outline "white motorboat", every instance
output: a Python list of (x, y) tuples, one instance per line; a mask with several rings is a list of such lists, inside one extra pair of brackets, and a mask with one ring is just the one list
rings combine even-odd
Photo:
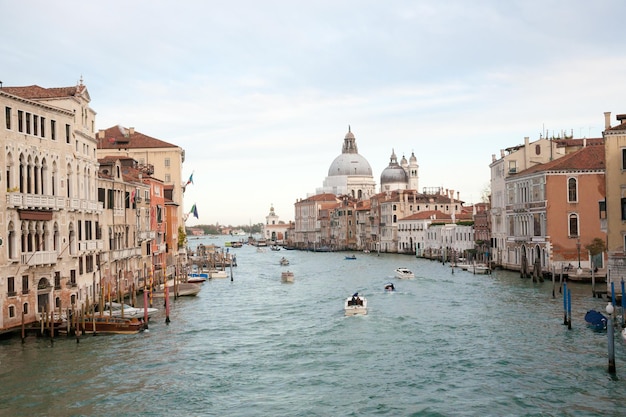
[(208, 271), (210, 279), (226, 278), (228, 277), (228, 273), (224, 270), (222, 270), (212, 269)]
[(489, 274), (491, 269), (487, 266), (483, 264), (473, 264), (475, 265), (470, 265), (467, 269), (467, 271), (472, 273), (475, 274)]
[(344, 303), (344, 307), (345, 315), (348, 316), (359, 315), (363, 315), (367, 314), (367, 300), (365, 297), (361, 296), (357, 293), (356, 293), (346, 299)]
[(395, 270), (396, 277), (402, 279), (407, 279), (414, 278), (415, 276), (413, 272), (410, 269), (402, 267), (400, 267)]
[[(115, 302), (108, 302), (104, 303), (104, 307), (102, 313), (103, 316), (117, 317), (132, 318), (143, 318), (145, 313), (144, 308), (138, 307), (140, 308), (133, 307), (127, 304), (123, 304)], [(148, 317), (151, 317), (159, 309), (153, 308), (147, 308)], [(99, 313), (97, 310), (96, 313), (97, 316)], [(96, 303), (96, 310), (98, 306)]]
[(281, 273), (281, 278), (282, 282), (291, 283), (295, 282), (294, 281), (294, 273), (290, 271), (285, 271)]

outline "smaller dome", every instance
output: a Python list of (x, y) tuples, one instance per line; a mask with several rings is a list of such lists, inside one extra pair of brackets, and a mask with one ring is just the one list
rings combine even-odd
[(417, 162), (417, 160), (414, 154), (414, 153), (413, 151), (409, 160), (411, 164), (416, 164)]
[(407, 173), (405, 171), (397, 162), (397, 158), (394, 151), (392, 149), (392, 154), (390, 158), (390, 162), (388, 166), (382, 171), (381, 176), (381, 186), (387, 184), (407, 183), (408, 181)]

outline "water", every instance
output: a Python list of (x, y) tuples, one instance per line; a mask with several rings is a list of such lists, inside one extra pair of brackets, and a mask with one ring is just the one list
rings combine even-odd
[[(583, 314), (590, 308), (602, 309), (605, 302), (591, 297), (590, 285), (571, 284), (573, 311), (572, 331), (563, 325), (563, 303), (557, 287), (556, 298), (552, 298), (552, 282), (537, 284), (501, 270), (490, 276), (474, 275), (434, 262), (401, 255), (357, 254), (357, 260), (344, 260), (345, 253), (312, 253), (292, 251), (257, 253), (254, 247), (235, 248), (239, 266), (233, 269), (234, 278), (206, 282), (198, 297), (180, 299), (173, 303), (168, 326), (163, 310), (151, 320), (149, 331), (136, 335), (84, 336), (77, 345), (74, 338), (45, 339), (29, 336), (23, 346), (19, 338), (0, 342), (0, 415), (13, 416), (413, 416), (614, 416), (626, 414), (626, 346), (617, 336), (615, 343), (617, 376), (608, 375), (607, 337), (586, 327)], [(369, 299), (369, 315), (344, 318), (343, 299), (357, 290)], [(394, 280), (393, 269), (405, 265), (417, 273), (414, 280)], [(295, 284), (281, 284), (280, 273), (287, 268), (295, 273)], [(388, 294), (382, 289), (389, 280), (396, 284), (397, 292)], [(292, 262), (289, 267), (278, 266), (283, 255)]]

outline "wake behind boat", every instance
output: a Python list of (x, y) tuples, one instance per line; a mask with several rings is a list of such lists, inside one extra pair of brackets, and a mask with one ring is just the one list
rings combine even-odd
[(601, 313), (595, 310), (589, 310), (585, 315), (585, 320), (589, 326), (596, 330), (600, 331), (601, 330), (605, 330), (607, 325), (607, 318)]
[(357, 293), (354, 293), (352, 296), (347, 298), (344, 303), (344, 311), (346, 316), (363, 315), (367, 314), (367, 300), (365, 297), (361, 296)]

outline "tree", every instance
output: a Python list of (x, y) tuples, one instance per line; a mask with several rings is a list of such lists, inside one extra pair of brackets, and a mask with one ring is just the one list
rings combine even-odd
[(185, 229), (181, 226), (179, 226), (178, 231), (178, 248), (182, 248), (186, 247), (187, 241), (187, 236), (185, 232)]
[(593, 256), (597, 255), (606, 251), (606, 245), (604, 240), (600, 238), (594, 238), (590, 244), (586, 245), (585, 244), (585, 249)]

